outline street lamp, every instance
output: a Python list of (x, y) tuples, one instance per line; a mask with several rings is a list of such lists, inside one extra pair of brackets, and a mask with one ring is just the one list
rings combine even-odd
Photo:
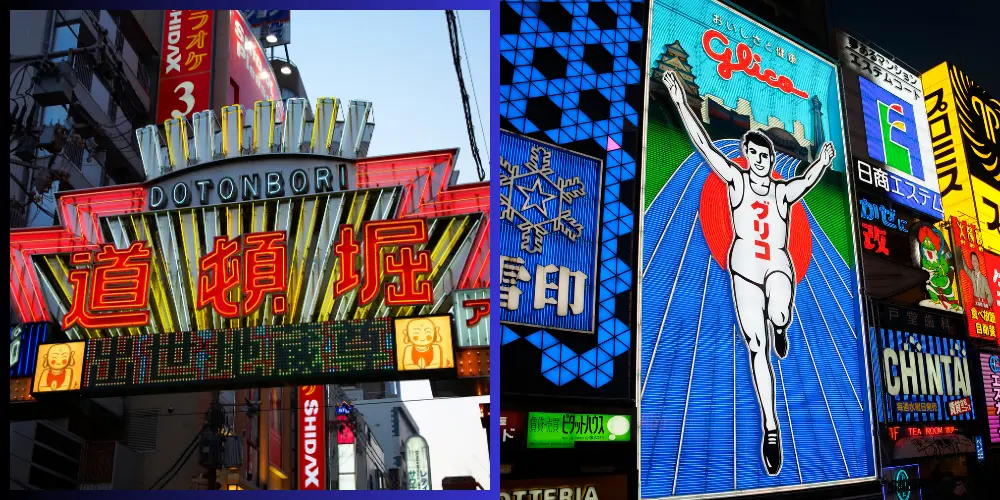
[(268, 34), (265, 39), (269, 43), (276, 43), (278, 42), (278, 38), (273, 34)]
[(290, 66), (285, 66), (281, 67), (280, 72), (285, 75), (289, 75), (292, 74), (292, 70)]

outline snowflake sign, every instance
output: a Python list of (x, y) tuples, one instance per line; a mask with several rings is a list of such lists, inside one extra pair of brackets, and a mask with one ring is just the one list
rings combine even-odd
[(574, 242), (581, 236), (585, 228), (573, 215), (571, 211), (573, 200), (587, 195), (586, 187), (580, 177), (565, 179), (557, 176), (550, 164), (552, 152), (540, 146), (532, 146), (529, 160), (522, 165), (512, 164), (501, 156), (501, 219), (515, 224), (521, 236), (520, 249), (529, 253), (542, 253), (545, 236), (557, 232)]

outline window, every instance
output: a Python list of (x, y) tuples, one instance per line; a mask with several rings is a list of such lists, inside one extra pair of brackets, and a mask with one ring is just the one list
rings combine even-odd
[[(59, 25), (54, 30), (51, 51), (55, 52), (78, 48), (78, 35), (80, 28), (79, 22), (74, 23)], [(55, 62), (68, 60), (68, 56), (62, 56), (62, 57), (51, 59)], [(62, 16), (57, 15), (57, 19)]]
[(42, 109), (40, 126), (45, 126), (61, 124), (67, 124), (69, 120), (68, 117), (68, 112), (65, 105), (60, 105), (56, 106), (49, 106)]

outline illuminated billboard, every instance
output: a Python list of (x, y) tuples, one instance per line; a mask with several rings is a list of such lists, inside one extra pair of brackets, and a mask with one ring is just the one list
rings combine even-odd
[(949, 63), (943, 63), (921, 75), (940, 187), (946, 215), (979, 222), (984, 247), (995, 253), (1000, 253), (1000, 146), (997, 141), (1000, 136), (1000, 101), (988, 94), (957, 68)]
[(944, 216), (927, 117), (924, 107), (924, 93), (920, 78), (877, 49), (849, 34), (838, 32), (838, 48), (843, 66), (848, 126), (859, 185), (870, 191), (880, 192), (893, 202), (940, 221)]
[(969, 421), (976, 419), (972, 396), (969, 363), (971, 352), (966, 352), (966, 343), (960, 340), (901, 330), (870, 327), (869, 331), (873, 355), (872, 361), (877, 399), (877, 415), (880, 423), (893, 424), (916, 422)]
[(1000, 444), (1000, 356), (993, 353), (980, 353), (981, 370), (984, 392), (984, 398), (986, 405), (986, 416), (988, 421), (989, 433), (989, 439), (992, 444)]
[(804, 488), (825, 482), (870, 480), (875, 474), (865, 346), (862, 333), (852, 215), (836, 64), (759, 22), (712, 0), (655, 0), (652, 48), (642, 227), (640, 318), (642, 341), (639, 389), (641, 400), (641, 495), (646, 498)]
[(311, 385), (298, 387), (298, 417), (297, 426), (299, 430), (298, 451), (298, 468), (299, 472), (298, 483), (298, 490), (327, 490), (326, 474), (327, 470), (327, 447), (326, 386)]
[(170, 118), (190, 117), (193, 113), (210, 107), (210, 103), (214, 63), (215, 23), (215, 12), (211, 10), (165, 10), (164, 15), (161, 62), (155, 122), (162, 123)]
[(600, 199), (603, 180), (603, 166), (601, 161), (502, 131), (500, 185), (501, 213), (501, 266), (500, 305), (501, 319), (505, 323), (592, 333), (595, 314), (594, 294), (596, 290), (598, 238), (600, 230)]
[[(549, 163), (554, 173), (539, 175), (563, 186), (580, 185), (572, 191), (583, 196), (564, 201), (546, 198), (560, 191), (542, 179), (539, 185), (545, 196), (534, 190), (534, 178), (506, 172), (501, 175), (511, 180), (501, 191), (513, 195), (507, 201), (512, 211), (524, 212), (535, 227), (545, 216), (531, 202), (546, 206), (547, 218), (559, 218), (559, 224), (543, 225), (542, 252), (553, 261), (539, 263), (548, 282), (537, 280), (538, 265), (521, 268), (517, 258), (533, 263), (535, 253), (520, 252), (521, 232), (512, 220), (500, 219), (503, 257), (513, 257), (502, 266), (499, 303), (501, 327), (500, 338), (504, 394), (579, 397), (633, 406), (635, 397), (636, 287), (637, 283), (639, 170), (641, 166), (644, 88), (643, 67), (647, 52), (647, 9), (597, 1), (582, 9), (579, 4), (553, 2), (540, 5), (502, 2), (519, 22), (501, 23), (499, 109), (501, 130), (501, 155), (510, 167), (525, 175), (533, 146), (550, 153)], [(515, 284), (520, 293), (517, 315), (504, 310), (512, 306), (506, 293)], [(596, 269), (587, 270), (568, 263), (589, 261), (594, 254)], [(577, 292), (589, 298), (580, 307), (570, 307)], [(567, 244), (559, 254), (551, 246), (561, 239)], [(596, 25), (589, 12), (602, 14)], [(568, 215), (554, 213), (561, 203)], [(576, 229), (567, 217), (575, 219), (582, 227)], [(596, 213), (589, 203), (587, 199), (597, 200)], [(569, 235), (582, 234), (572, 245)], [(571, 159), (570, 166), (554, 163)], [(525, 207), (525, 193), (533, 198)], [(535, 298), (544, 309), (535, 310)], [(584, 245), (583, 235), (594, 240)]]
[[(320, 98), (313, 115), (304, 99), (289, 99), (286, 123), (274, 122), (275, 102), (257, 102), (251, 120), (240, 105), (223, 108), (221, 126), (213, 111), (196, 112), (191, 119), (171, 119), (165, 125), (165, 138), (154, 125), (136, 131), (147, 182), (57, 194), (62, 226), (11, 230), (11, 301), (16, 314), (25, 322), (51, 321), (61, 326), (68, 341), (86, 343), (72, 361), (82, 375), (79, 392), (182, 391), (199, 383), (224, 386), (298, 385), (346, 376), (380, 380), (457, 378), (455, 333), (451, 314), (456, 291), (488, 288), (489, 184), (455, 185), (455, 149), (365, 158), (352, 141), (370, 133), (373, 123), (342, 118), (338, 99)], [(354, 100), (345, 114), (357, 114), (371, 105)], [(417, 323), (433, 322), (431, 336)]]
[(990, 281), (995, 272), (982, 246), (978, 224), (970, 223), (952, 216), (951, 225), (955, 253), (954, 257), (959, 278), (958, 282), (968, 321), (970, 337), (997, 342), (997, 324), (994, 291)]
[(260, 42), (240, 10), (229, 10), (229, 37), (227, 102), (252, 107), (258, 101), (271, 101), (277, 104), (274, 109), (275, 119), (281, 121), (285, 118), (281, 100), (281, 92), (269, 61), (264, 53)]

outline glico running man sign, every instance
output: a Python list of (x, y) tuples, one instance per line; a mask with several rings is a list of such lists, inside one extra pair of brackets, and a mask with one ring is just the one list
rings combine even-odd
[(650, 81), (642, 226), (641, 311), (641, 494), (645, 498), (744, 492), (764, 488), (793, 489), (826, 482), (871, 479), (875, 476), (864, 344), (861, 332), (855, 255), (836, 65), (777, 32), (712, 0), (658, 0), (654, 1)]

